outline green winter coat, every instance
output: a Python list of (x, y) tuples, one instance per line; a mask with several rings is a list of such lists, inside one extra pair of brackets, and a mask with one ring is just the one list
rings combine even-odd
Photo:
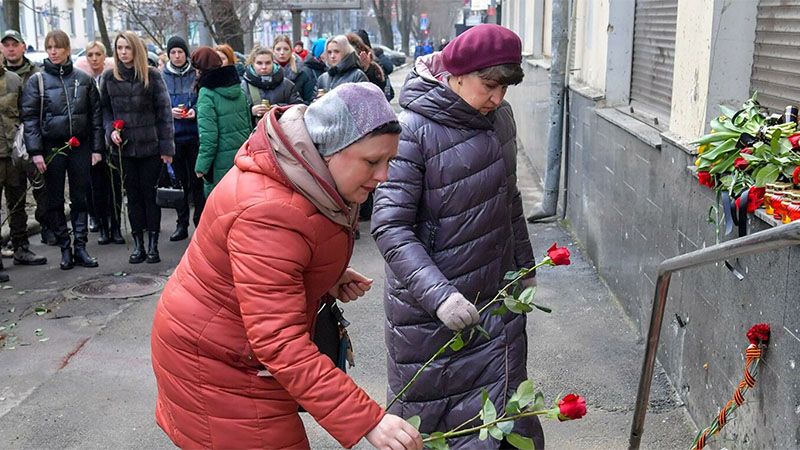
[(251, 133), (250, 111), (244, 94), (239, 85), (240, 81), (234, 66), (226, 66), (203, 73), (198, 81), (199, 93), (196, 109), (199, 134), (199, 152), (195, 167), (195, 172), (204, 174), (204, 188), (206, 197), (233, 165), (235, 155)]

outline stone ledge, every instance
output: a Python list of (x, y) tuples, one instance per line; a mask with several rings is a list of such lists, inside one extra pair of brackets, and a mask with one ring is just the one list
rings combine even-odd
[(601, 91), (595, 88), (580, 82), (574, 80), (570, 80), (569, 89), (574, 92), (592, 101), (596, 102), (601, 100), (605, 98), (605, 94)]
[(525, 58), (525, 62), (532, 67), (537, 68), (541, 68), (549, 71), (551, 67), (551, 58), (536, 58), (530, 57), (532, 58)]
[(619, 127), (626, 131), (646, 144), (660, 151), (662, 144), (661, 131), (656, 129), (651, 126), (644, 123), (639, 120), (620, 111), (616, 108), (596, 108), (595, 110), (598, 116)]
[(698, 154), (696, 148), (691, 146), (689, 141), (682, 137), (677, 134), (670, 131), (666, 131), (661, 134), (661, 138), (666, 141), (673, 146), (692, 156), (696, 156)]

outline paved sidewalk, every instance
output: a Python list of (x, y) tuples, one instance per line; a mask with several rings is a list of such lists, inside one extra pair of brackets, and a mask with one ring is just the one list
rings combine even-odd
[[(548, 449), (627, 449), (640, 369), (644, 352), (644, 342), (616, 299), (599, 277), (595, 268), (562, 224), (554, 222), (528, 225), (537, 258), (541, 258), (552, 243), (568, 247), (572, 255), (570, 266), (545, 268), (538, 273), (537, 302), (553, 308), (552, 314), (530, 312), (527, 331), (529, 347), (528, 375), (550, 402), (557, 396), (572, 392), (583, 395), (587, 399), (588, 413), (582, 420), (561, 423), (543, 420)], [(358, 366), (349, 373), (378, 402), (386, 403), (385, 385), (386, 381), (385, 348), (382, 344), (384, 314), (379, 292), (370, 292), (366, 298), (346, 307), (346, 314), (353, 324), (350, 333), (355, 345)], [(654, 382), (641, 448), (658, 449), (688, 448), (697, 430), (660, 367)], [(528, 161), (520, 158), (519, 181), (526, 211), (531, 211), (540, 197), (541, 189)], [(305, 420), (313, 448), (338, 448), (337, 443), (306, 415)], [(363, 238), (358, 245), (368, 254), (361, 256), (373, 261), (380, 257), (371, 239), (366, 247)], [(366, 272), (377, 279), (382, 277), (382, 267), (372, 264)], [(367, 449), (372, 447), (363, 440), (356, 448)], [(362, 224), (362, 236), (366, 236), (366, 224)], [(352, 266), (363, 268), (357, 259)], [(376, 282), (376, 291), (383, 287)]]

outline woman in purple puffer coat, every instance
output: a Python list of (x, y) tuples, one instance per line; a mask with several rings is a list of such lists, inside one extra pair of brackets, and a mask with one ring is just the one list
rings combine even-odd
[[(391, 166), (388, 180), (376, 190), (371, 230), (386, 261), (385, 309), (387, 318), (385, 336), (388, 352), (388, 397), (390, 402), (427, 359), (452, 337), (454, 331), (479, 323), (491, 337), (475, 339), (457, 353), (447, 353), (435, 361), (389, 410), (403, 417), (422, 416), (421, 432), (448, 431), (475, 417), (482, 405), (481, 390), (486, 389), (499, 412), (505, 409), (506, 401), (526, 377), (527, 348), (526, 316), (509, 313), (493, 317), (488, 311), (479, 317), (477, 310), (496, 294), (507, 271), (535, 265), (516, 181), (516, 129), (511, 107), (503, 100), (507, 87), (522, 81), (520, 37), (498, 25), (478, 25), (453, 40), (444, 51), (418, 59), (400, 94), (402, 134), (398, 154)], [(544, 447), (544, 437), (538, 419), (516, 421), (514, 431), (533, 438), (537, 448)], [(478, 441), (478, 433), (448, 441), (452, 449), (487, 448), (502, 445), (498, 440)], [(522, 281), (525, 287), (535, 285), (535, 276)]]

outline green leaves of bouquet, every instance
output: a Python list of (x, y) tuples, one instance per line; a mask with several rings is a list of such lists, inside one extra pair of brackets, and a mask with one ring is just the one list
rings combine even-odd
[(779, 115), (768, 116), (765, 110), (757, 103), (757, 92), (744, 103), (742, 109), (737, 111), (720, 105), (721, 115), (710, 122), (712, 132), (701, 137), (691, 144), (698, 146), (698, 157), (695, 163), (700, 183), (718, 191), (726, 191), (735, 197), (752, 186), (762, 187), (783, 177), (791, 180), (794, 168), (800, 165), (800, 156), (791, 150), (797, 146), (800, 134), (794, 134), (797, 124), (793, 121), (783, 121)]

